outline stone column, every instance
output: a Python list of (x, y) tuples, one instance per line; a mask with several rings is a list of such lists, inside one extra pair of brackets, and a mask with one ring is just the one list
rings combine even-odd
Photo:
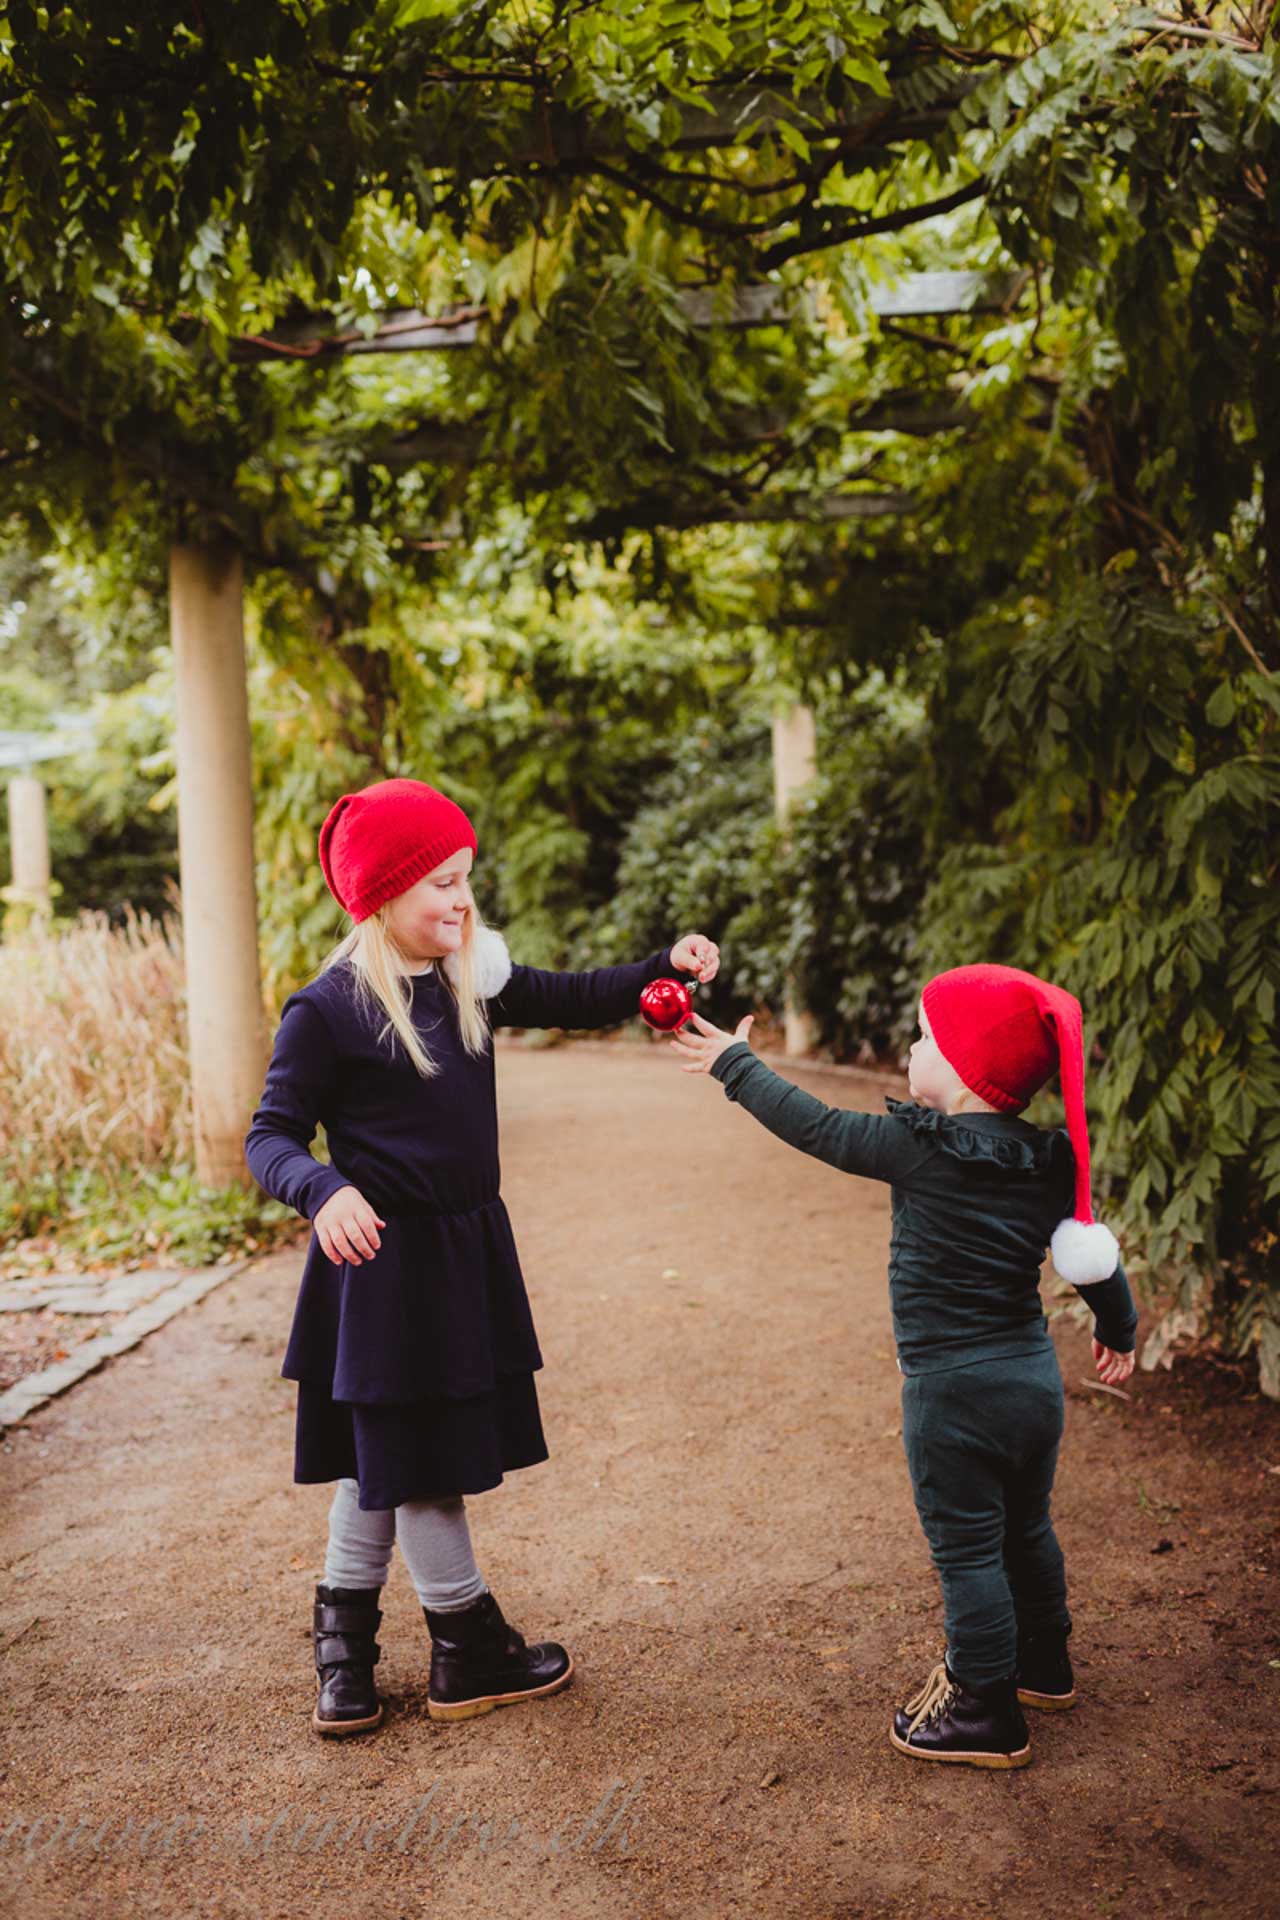
[(176, 742), (180, 873), (197, 1174), (206, 1184), (251, 1183), (243, 1152), (244, 1135), (262, 1090), (268, 1048), (261, 992), (254, 869), (252, 774), (243, 618), (243, 562), (239, 549), (229, 543), (222, 547), (176, 544), (170, 556), (170, 613), (177, 691)]
[(51, 876), (45, 790), (43, 781), (32, 773), (20, 773), (11, 777), (8, 784), (8, 818), (11, 854), (11, 900), (22, 907), (43, 915), (51, 914)]
[[(772, 730), (774, 786), (776, 816), (780, 824), (785, 824), (796, 798), (816, 776), (816, 735), (813, 709), (806, 705), (787, 700), (779, 703), (774, 712)], [(789, 989), (784, 1008), (785, 1053), (790, 1056), (800, 1056), (812, 1051), (816, 1038), (813, 1022)]]

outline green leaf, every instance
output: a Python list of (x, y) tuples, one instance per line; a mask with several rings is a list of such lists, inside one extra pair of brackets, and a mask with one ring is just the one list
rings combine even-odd
[(394, 26), (402, 28), (422, 20), (444, 17), (461, 11), (469, 0), (403, 0), (394, 17)]
[(788, 120), (780, 118), (776, 123), (776, 133), (786, 146), (806, 162), (811, 158), (811, 149), (808, 141), (798, 127)]
[(723, 60), (728, 61), (734, 54), (734, 45), (731, 35), (705, 14), (698, 26), (698, 38)]
[(1232, 681), (1228, 680), (1221, 683), (1210, 698), (1205, 709), (1206, 718), (1211, 726), (1219, 728), (1227, 726), (1236, 714), (1236, 700)]

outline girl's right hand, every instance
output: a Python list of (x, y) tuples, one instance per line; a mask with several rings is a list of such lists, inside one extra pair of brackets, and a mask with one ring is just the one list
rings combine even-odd
[(338, 1190), (317, 1212), (312, 1223), (325, 1253), (332, 1262), (359, 1265), (364, 1257), (372, 1258), (381, 1246), (377, 1228), (387, 1226), (356, 1188), (349, 1185)]

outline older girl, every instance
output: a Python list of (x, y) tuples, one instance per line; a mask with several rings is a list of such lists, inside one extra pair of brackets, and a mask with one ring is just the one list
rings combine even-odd
[[(309, 1217), (314, 1227), (281, 1374), (298, 1383), (294, 1480), (336, 1483), (324, 1580), (316, 1589), (313, 1622), (319, 1691), (312, 1724), (320, 1734), (347, 1734), (378, 1725), (383, 1713), (374, 1682), (380, 1592), (398, 1539), (422, 1604), (433, 1645), (427, 1709), (434, 1719), (458, 1719), (559, 1690), (572, 1679), (572, 1657), (557, 1643), (529, 1645), (505, 1620), (474, 1561), (463, 1496), (499, 1485), (505, 1473), (548, 1458), (533, 1375), (543, 1365), (500, 1183), (492, 1027), (596, 1028), (630, 1018), (642, 986), (676, 968), (710, 981), (719, 967), (716, 945), (695, 933), (635, 964), (564, 975), (512, 964), (501, 934), (482, 925), (468, 883), (478, 843), (467, 814), (443, 794), (414, 779), (391, 779), (340, 798), (324, 822), (318, 846), (326, 882), (354, 925), (311, 983), (285, 1001), (263, 1097), (246, 1140), (247, 1162), (263, 1189)], [(308, 1150), (318, 1122), (324, 1125), (332, 1164), (317, 1163)]]

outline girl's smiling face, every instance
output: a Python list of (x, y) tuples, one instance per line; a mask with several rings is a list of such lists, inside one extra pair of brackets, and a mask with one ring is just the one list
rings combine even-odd
[(469, 881), (474, 855), (468, 846), (451, 856), (388, 904), (387, 929), (407, 961), (414, 963), (439, 960), (462, 948), (467, 916), (474, 906)]

